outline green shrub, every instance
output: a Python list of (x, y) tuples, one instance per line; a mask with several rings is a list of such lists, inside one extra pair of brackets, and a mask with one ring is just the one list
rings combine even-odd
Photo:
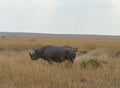
[(82, 61), (84, 62), (80, 63), (80, 66), (83, 68), (87, 68), (87, 61)]
[(90, 66), (94, 67), (92, 68), (97, 68), (101, 66), (100, 60), (99, 62), (97, 59), (91, 59), (87, 61), (84, 61), (81, 63), (80, 64), (81, 67), (84, 68), (88, 68)]

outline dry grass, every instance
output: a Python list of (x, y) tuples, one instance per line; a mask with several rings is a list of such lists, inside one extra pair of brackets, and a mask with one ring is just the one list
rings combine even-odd
[[(120, 88), (120, 59), (119, 57), (111, 58), (113, 59), (107, 58), (103, 58), (98, 61), (105, 61), (109, 63), (107, 64), (103, 63), (101, 64), (103, 65), (96, 69), (92, 67), (85, 68), (85, 69), (80, 67), (82, 66), (79, 64), (83, 62), (81, 61), (75, 61), (75, 64), (71, 67), (67, 62), (59, 64), (54, 63), (53, 65), (49, 65), (46, 61), (42, 60), (35, 61), (31, 61), (29, 57), (28, 52), (32, 50), (30, 49), (25, 49), (28, 48), (45, 45), (50, 44), (62, 46), (63, 45), (70, 45), (74, 47), (82, 48), (83, 49), (85, 48), (90, 49), (103, 47), (110, 48), (112, 48), (105, 52), (114, 53), (118, 52), (119, 50), (120, 46), (120, 41), (110, 40), (107, 41), (103, 40), (91, 40), (67, 39), (51, 39), (31, 38), (6, 38), (4, 39), (0, 39), (0, 48), (4, 48), (6, 50), (1, 50), (0, 53), (0, 88)], [(19, 49), (12, 49), (14, 48), (21, 48)]]
[(22, 48), (27, 47), (29, 48), (37, 46), (48, 45), (48, 44), (60, 46), (65, 45), (69, 45), (74, 47), (83, 48), (98, 48), (102, 47), (102, 48), (104, 47), (111, 48), (115, 48), (119, 49), (118, 48), (120, 49), (120, 41), (118, 40), (108, 40), (104, 39), (106, 40), (100, 39), (83, 39), (75, 38), (77, 39), (73, 38), (40, 38), (36, 37), (38, 38), (32, 37), (34, 38), (27, 38), (29, 37), (25, 38), (21, 38), (17, 37), (9, 38), (5, 37), (7, 38), (0, 38), (0, 47), (3, 48), (15, 48), (24, 47)]

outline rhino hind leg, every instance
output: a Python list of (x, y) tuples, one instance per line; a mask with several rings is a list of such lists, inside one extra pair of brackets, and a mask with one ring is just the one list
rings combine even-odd
[(69, 57), (65, 57), (69, 62), (73, 64), (74, 62), (74, 58), (70, 56), (71, 57), (67, 56)]
[(46, 59), (48, 60), (48, 63), (52, 65), (53, 64), (53, 60), (50, 58)]
[(74, 60), (73, 59), (68, 60), (71, 61), (69, 62), (73, 64), (74, 62)]

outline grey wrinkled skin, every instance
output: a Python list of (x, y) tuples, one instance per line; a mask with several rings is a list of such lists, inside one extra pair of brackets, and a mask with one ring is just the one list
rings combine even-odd
[(31, 60), (38, 60), (40, 58), (45, 60), (49, 62), (47, 63), (51, 63), (50, 64), (54, 62), (59, 63), (63, 62), (67, 60), (71, 62), (72, 63), (73, 63), (76, 56), (76, 52), (79, 50), (77, 48), (73, 48), (69, 46), (58, 47), (56, 46), (47, 45), (47, 46), (40, 47), (32, 50), (34, 50), (34, 52), (30, 53), (29, 54), (31, 58)]

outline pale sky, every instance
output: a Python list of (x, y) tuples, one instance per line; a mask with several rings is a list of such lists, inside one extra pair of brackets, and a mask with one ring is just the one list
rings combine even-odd
[(0, 0), (0, 32), (27, 32), (46, 33), (65, 34), (100, 34), (107, 35), (120, 35), (120, 0)]

